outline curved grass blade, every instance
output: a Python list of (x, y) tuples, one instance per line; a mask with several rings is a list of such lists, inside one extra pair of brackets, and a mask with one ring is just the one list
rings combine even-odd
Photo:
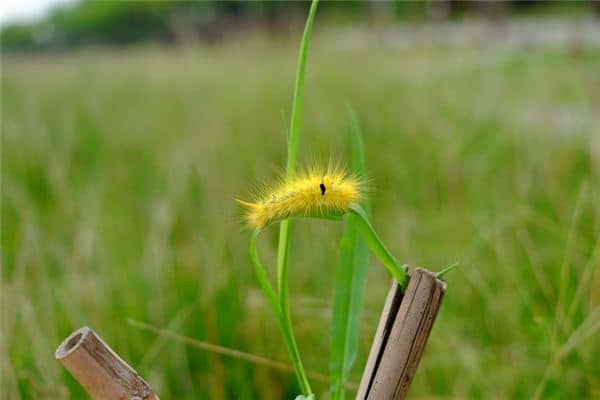
[(383, 244), (369, 221), (365, 210), (359, 205), (355, 203), (350, 205), (350, 210), (352, 214), (358, 216), (358, 226), (370, 250), (376, 255), (397, 281), (401, 289), (404, 291), (408, 283), (408, 276), (405, 268), (401, 266), (396, 259), (387, 249)]
[(250, 240), (249, 251), (250, 259), (253, 266), (256, 277), (270, 305), (275, 316), (278, 317), (280, 313), (279, 306), (276, 293), (271, 284), (266, 273), (266, 271), (259, 258), (256, 245), (257, 239), (261, 231), (259, 230), (255, 230), (252, 235)]

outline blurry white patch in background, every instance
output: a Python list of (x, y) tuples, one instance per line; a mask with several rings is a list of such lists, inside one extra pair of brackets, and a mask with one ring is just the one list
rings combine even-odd
[(2, 0), (0, 7), (0, 27), (14, 23), (29, 22), (41, 19), (46, 16), (47, 13), (59, 6), (74, 4), (80, 0)]

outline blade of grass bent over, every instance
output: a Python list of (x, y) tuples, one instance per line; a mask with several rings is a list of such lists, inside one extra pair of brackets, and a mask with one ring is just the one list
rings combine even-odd
[[(288, 257), (290, 245), (290, 222), (286, 220), (280, 223), (280, 229), (277, 262), (277, 283), (281, 313), (281, 320), (284, 325), (281, 329), (286, 332), (287, 337), (286, 341), (291, 358), (298, 360), (297, 376), (303, 394), (308, 395), (312, 393), (307, 377), (300, 359), (299, 352), (294, 338), (288, 298)], [(313, 23), (319, 0), (313, 0), (306, 23), (300, 47), (294, 93), (288, 141), (288, 155), (286, 177), (289, 178), (295, 176), (298, 153), (299, 138), (303, 107), (303, 96), (308, 46)]]
[(397, 281), (401, 289), (405, 292), (408, 282), (408, 277), (405, 268), (401, 266), (392, 254), (387, 249), (383, 244), (369, 221), (365, 210), (359, 205), (355, 203), (350, 205), (349, 209), (352, 214), (358, 216), (358, 227), (371, 251), (376, 255)]
[[(358, 233), (357, 216), (350, 213), (346, 219), (344, 231), (340, 244), (339, 257), (336, 272), (333, 305), (330, 374), (333, 381), (332, 399), (345, 399), (344, 385), (348, 378), (350, 371), (358, 353), (359, 320), (362, 312), (368, 262), (368, 250), (364, 241)], [(362, 178), (366, 178), (366, 172), (363, 147), (360, 128), (353, 112), (351, 116), (352, 172), (359, 174)]]

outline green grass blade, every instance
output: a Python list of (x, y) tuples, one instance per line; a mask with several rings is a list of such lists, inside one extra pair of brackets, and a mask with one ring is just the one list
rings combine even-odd
[(369, 221), (366, 211), (359, 204), (351, 204), (350, 211), (359, 218), (357, 219), (360, 232), (361, 232), (369, 248), (379, 259), (398, 282), (399, 285), (404, 291), (408, 283), (408, 278), (406, 270), (400, 265), (396, 259), (387, 249), (383, 244)]
[(280, 313), (276, 293), (269, 280), (265, 270), (259, 258), (256, 245), (257, 239), (261, 231), (259, 230), (255, 230), (251, 237), (249, 248), (250, 259), (253, 266), (256, 277), (276, 317), (278, 317)]
[[(358, 355), (359, 329), (360, 317), (362, 313), (364, 304), (364, 297), (366, 286), (366, 278), (368, 267), (368, 262), (369, 254), (367, 245), (364, 239), (358, 234), (356, 240), (354, 256), (354, 278), (352, 282), (350, 302), (350, 314), (348, 338), (346, 349), (346, 357), (344, 367), (346, 379)], [(362, 135), (362, 131), (357, 116), (353, 110), (350, 114), (351, 124), (352, 154), (352, 171), (358, 173), (363, 179), (367, 179), (366, 163)], [(362, 203), (367, 215), (370, 216), (370, 207), (368, 199), (365, 194), (365, 198)], [(356, 225), (355, 217), (352, 216), (352, 224)]]
[(459, 265), (457, 261), (456, 263), (450, 265), (446, 267), (437, 273), (436, 272), (436, 276), (438, 279), (442, 279), (447, 273), (451, 271)]
[(313, 0), (309, 12), (300, 46), (293, 101), (288, 142), (288, 156), (286, 173), (288, 178), (293, 176), (296, 172), (298, 154), (300, 130), (303, 111), (304, 97), (304, 84), (309, 43), (314, 19), (319, 1), (320, 0)]
[[(368, 250), (364, 241), (358, 233), (357, 216), (349, 214), (346, 220), (344, 232), (340, 244), (339, 258), (336, 273), (333, 306), (330, 372), (333, 382), (332, 399), (345, 399), (344, 383), (347, 379), (350, 371), (358, 353), (359, 323), (363, 307), (368, 261)], [(351, 132), (352, 154), (352, 171), (366, 178), (364, 151), (360, 129), (355, 115), (352, 113), (351, 118), (352, 128)]]
[[(301, 361), (293, 333), (292, 323), (289, 306), (288, 285), (288, 259), (290, 244), (290, 220), (281, 221), (280, 228), (277, 262), (277, 283), (281, 316), (282, 329), (285, 333), (284, 338), (294, 365), (297, 369), (297, 374), (303, 395), (310, 395), (312, 391)], [(304, 95), (304, 84), (309, 41), (315, 15), (319, 0), (313, 0), (306, 23), (300, 47), (290, 125), (288, 140), (288, 156), (286, 174), (288, 178), (293, 177), (296, 172), (301, 122), (302, 118)]]
[(307, 377), (303, 367), (293, 335), (293, 333), (286, 321), (287, 318), (280, 306), (277, 298), (277, 294), (269, 281), (266, 271), (259, 258), (256, 243), (261, 230), (257, 230), (253, 232), (250, 240), (249, 253), (255, 274), (264, 293), (271, 307), (279, 327), (287, 349), (298, 380), (301, 386), (303, 382), (307, 382)]

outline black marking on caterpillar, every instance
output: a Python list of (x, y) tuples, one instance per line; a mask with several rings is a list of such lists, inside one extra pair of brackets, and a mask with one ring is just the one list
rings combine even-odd
[(326, 191), (326, 187), (325, 187), (324, 183), (320, 183), (319, 187), (320, 187), (321, 192), (322, 196), (324, 196)]

